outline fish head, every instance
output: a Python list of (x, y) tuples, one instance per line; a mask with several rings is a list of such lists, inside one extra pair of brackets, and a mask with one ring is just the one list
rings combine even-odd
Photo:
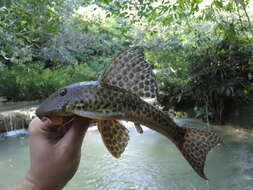
[(89, 92), (90, 88), (95, 85), (95, 82), (78, 82), (80, 83), (75, 83), (59, 89), (42, 102), (36, 111), (36, 115), (40, 118), (45, 117), (50, 117), (48, 118), (55, 117), (61, 117), (74, 116), (74, 114), (70, 111), (72, 111), (74, 106), (80, 102), (82, 102), (84, 106), (88, 100), (85, 97), (85, 93)]

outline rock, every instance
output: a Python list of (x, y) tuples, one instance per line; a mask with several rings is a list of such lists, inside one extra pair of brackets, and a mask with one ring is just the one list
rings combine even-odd
[(0, 105), (4, 103), (3, 102), (7, 101), (6, 100), (4, 97), (0, 97)]

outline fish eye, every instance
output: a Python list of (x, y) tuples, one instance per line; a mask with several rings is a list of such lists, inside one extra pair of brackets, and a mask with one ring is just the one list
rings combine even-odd
[(65, 96), (67, 94), (67, 90), (65, 89), (61, 89), (59, 92), (59, 93), (61, 96)]

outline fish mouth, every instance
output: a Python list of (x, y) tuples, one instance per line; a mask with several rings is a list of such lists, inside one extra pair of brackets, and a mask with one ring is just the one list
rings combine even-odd
[(73, 114), (64, 112), (59, 110), (56, 110), (47, 112), (43, 112), (39, 109), (37, 109), (35, 113), (38, 118), (41, 119), (45, 117), (50, 119), (51, 118), (62, 118), (74, 116)]
[(46, 118), (48, 118), (54, 126), (55, 125), (61, 125), (65, 123), (67, 123), (73, 119), (74, 117), (74, 115), (72, 114), (66, 114), (62, 112), (58, 111), (51, 111), (44, 114), (37, 110), (36, 109), (36, 114), (39, 119), (43, 121)]

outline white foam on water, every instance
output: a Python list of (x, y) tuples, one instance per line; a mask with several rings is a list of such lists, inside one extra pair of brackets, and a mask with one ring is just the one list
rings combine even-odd
[(21, 129), (17, 130), (9, 131), (1, 134), (4, 136), (5, 136), (9, 137), (14, 136), (25, 134), (27, 134), (27, 130), (25, 129)]

